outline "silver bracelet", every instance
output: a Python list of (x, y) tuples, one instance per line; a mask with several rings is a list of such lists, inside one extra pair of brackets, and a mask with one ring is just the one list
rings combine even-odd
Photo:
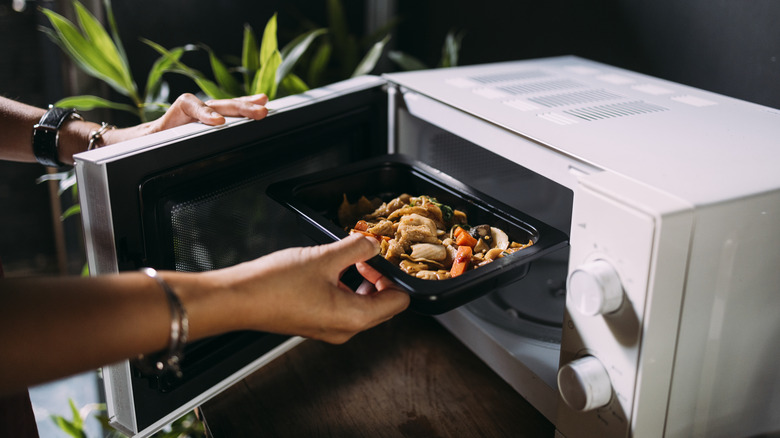
[(139, 270), (144, 274), (155, 280), (165, 293), (170, 308), (171, 322), (170, 338), (167, 353), (149, 356), (140, 354), (136, 361), (137, 367), (144, 373), (162, 374), (167, 371), (172, 373), (179, 379), (182, 375), (180, 363), (183, 358), (183, 351), (188, 338), (189, 326), (188, 316), (184, 307), (178, 297), (169, 286), (159, 275), (155, 269), (146, 267)]
[(88, 151), (99, 147), (98, 144), (103, 139), (103, 135), (108, 131), (116, 128), (116, 126), (108, 124), (103, 122), (100, 128), (91, 132), (88, 147), (87, 149)]

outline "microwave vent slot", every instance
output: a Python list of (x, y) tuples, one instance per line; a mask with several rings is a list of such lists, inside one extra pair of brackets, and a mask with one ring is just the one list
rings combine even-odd
[(521, 83), (502, 86), (498, 87), (504, 92), (515, 95), (559, 91), (574, 88), (580, 88), (584, 86), (583, 84), (572, 80), (564, 79), (556, 80), (528, 83)]
[(578, 120), (559, 113), (543, 113), (536, 115), (545, 120), (555, 123), (559, 125), (568, 125), (575, 124), (579, 122)]
[(548, 74), (539, 70), (524, 70), (522, 71), (518, 71), (485, 75), (481, 75), (469, 77), (470, 80), (484, 85), (504, 82), (534, 79), (548, 76)]
[(624, 97), (605, 90), (597, 89), (570, 93), (549, 95), (534, 97), (527, 99), (531, 101), (547, 107), (554, 107), (574, 105), (610, 100), (616, 100)]
[(641, 101), (626, 102), (611, 104), (580, 108), (565, 110), (564, 113), (574, 116), (587, 121), (591, 121), (621, 117), (659, 112), (669, 110), (667, 108)]

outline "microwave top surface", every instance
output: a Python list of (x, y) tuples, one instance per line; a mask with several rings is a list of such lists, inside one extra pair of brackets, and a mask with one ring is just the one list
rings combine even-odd
[(780, 111), (573, 56), (388, 74), (384, 77), (407, 91), (424, 95), (600, 169), (617, 173), (677, 196), (695, 205), (709, 204), (780, 189), (780, 173), (776, 169), (780, 153)]
[[(707, 205), (780, 189), (780, 173), (776, 169), (780, 154), (780, 110), (762, 106), (572, 56), (388, 74), (383, 77), (363, 76), (272, 101), (268, 105), (270, 113), (295, 111), (312, 103), (319, 104), (366, 89), (380, 87), (388, 82), (463, 112), (488, 125), (500, 127), (578, 162), (584, 162), (597, 169), (618, 174), (678, 197), (693, 205)], [(252, 122), (244, 119), (232, 119), (224, 126), (215, 128), (195, 123), (77, 155), (77, 161), (106, 162), (149, 148)], [(274, 117), (258, 123), (273, 123)]]

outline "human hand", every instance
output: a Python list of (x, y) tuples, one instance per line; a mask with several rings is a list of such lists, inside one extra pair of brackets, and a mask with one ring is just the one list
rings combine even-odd
[(211, 100), (204, 102), (192, 94), (186, 93), (180, 96), (163, 116), (151, 123), (153, 133), (192, 122), (199, 121), (208, 125), (220, 125), (225, 123), (225, 117), (245, 117), (257, 120), (264, 118), (268, 112), (265, 106), (269, 100), (265, 94), (260, 94), (229, 99)]
[[(233, 317), (237, 328), (303, 336), (333, 343), (343, 343), (357, 333), (381, 323), (407, 308), (410, 296), (362, 261), (378, 254), (376, 242), (363, 236), (353, 235), (333, 244), (282, 250), (252, 261), (207, 274), (226, 287), (229, 293), (221, 297), (224, 304), (228, 298), (237, 312)], [(361, 293), (355, 293), (338, 280), (342, 273), (352, 264), (357, 264), (358, 269), (371, 287), (361, 286)]]
[(256, 120), (260, 120), (267, 116), (268, 111), (265, 105), (269, 102), (266, 94), (259, 94), (228, 99), (211, 100), (204, 102), (188, 92), (180, 95), (163, 116), (153, 121), (127, 128), (108, 131), (103, 137), (105, 145), (116, 143), (149, 134), (158, 132), (193, 122), (200, 122), (210, 126), (225, 124), (225, 117), (244, 117)]

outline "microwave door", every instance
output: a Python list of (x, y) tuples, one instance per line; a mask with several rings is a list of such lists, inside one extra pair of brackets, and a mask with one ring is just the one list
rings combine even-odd
[[(297, 216), (266, 196), (266, 186), (275, 180), (339, 166), (388, 153), (388, 99), (382, 78), (362, 77), (269, 102), (271, 113), (264, 121), (230, 120), (227, 126), (214, 128), (193, 124), (105, 148), (79, 154), (75, 158), (88, 262), (91, 276), (136, 270), (142, 267), (193, 272), (217, 269), (252, 259), (286, 247), (313, 244), (297, 229)], [(147, 437), (299, 343), (301, 339), (263, 333), (241, 332), (189, 343), (182, 363), (183, 377), (142, 375), (128, 360), (102, 369), (110, 424), (127, 435)]]

